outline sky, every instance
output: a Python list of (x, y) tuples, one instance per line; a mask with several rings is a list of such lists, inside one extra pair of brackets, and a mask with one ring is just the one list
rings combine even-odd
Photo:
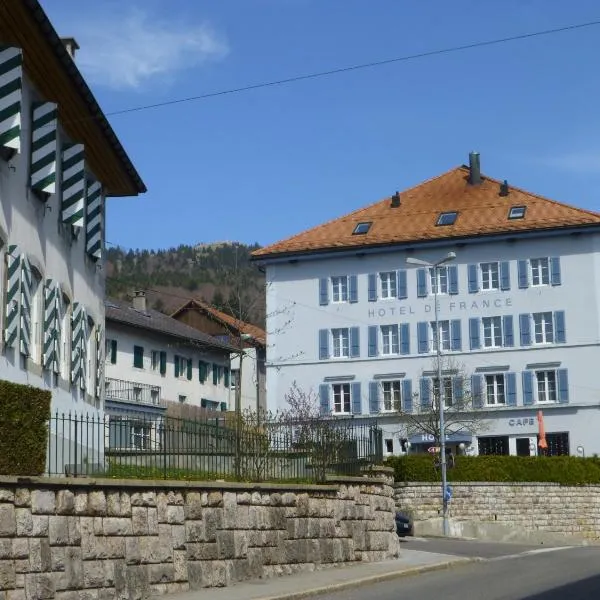
[[(557, 200), (600, 211), (600, 74), (594, 66), (600, 51), (600, 25), (572, 31), (401, 62), (282, 85), (108, 117), (148, 188), (147, 194), (131, 198), (110, 198), (107, 202), (107, 241), (128, 248), (159, 248), (219, 241), (270, 244), (393, 194), (468, 161), (469, 151), (480, 151), (483, 173)], [(42, 5), (61, 36), (75, 36), (81, 47), (75, 60), (106, 113), (296, 76), (600, 19), (598, 0), (504, 0), (498, 3), (467, 0), (262, 0), (98, 0), (82, 9), (82, 0), (42, 0)]]

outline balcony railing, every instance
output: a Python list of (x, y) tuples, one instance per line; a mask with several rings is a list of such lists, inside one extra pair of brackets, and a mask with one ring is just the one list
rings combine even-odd
[(105, 378), (105, 397), (107, 401), (114, 401), (154, 406), (165, 406), (165, 402), (161, 399), (161, 387), (138, 382), (128, 381), (111, 378)]

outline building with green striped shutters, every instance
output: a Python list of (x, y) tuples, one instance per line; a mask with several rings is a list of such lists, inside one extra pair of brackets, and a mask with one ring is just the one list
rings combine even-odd
[[(78, 69), (72, 41), (65, 44), (58, 36), (37, 0), (0, 4), (0, 298), (2, 302), (0, 309), (0, 375), (3, 379), (46, 389), (52, 391), (52, 410), (61, 413), (74, 412), (102, 417), (104, 401), (104, 303), (105, 273), (103, 266), (105, 203), (109, 197), (135, 196), (145, 191), (144, 185)], [(77, 454), (85, 458), (86, 447)], [(62, 436), (69, 439), (68, 429)]]
[[(294, 383), (307, 392), (312, 390), (324, 418), (376, 419), (384, 430), (383, 451), (387, 454), (435, 450), (437, 442), (426, 430), (408, 426), (436, 414), (440, 386), (450, 427), (445, 436), (452, 450), (484, 454), (528, 455), (538, 453), (539, 411), (544, 421), (549, 454), (591, 455), (599, 452), (600, 388), (595, 370), (600, 360), (600, 289), (598, 282), (600, 251), (600, 214), (533, 194), (481, 173), (478, 154), (472, 152), (466, 164), (342, 217), (256, 251), (253, 259), (266, 270), (268, 331), (273, 331), (267, 351), (267, 403), (270, 410), (284, 409), (286, 394)], [(441, 350), (442, 381), (440, 385), (436, 359), (438, 342)]]

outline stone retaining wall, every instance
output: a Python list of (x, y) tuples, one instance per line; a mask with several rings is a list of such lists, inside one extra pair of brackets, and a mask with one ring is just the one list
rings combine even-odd
[[(557, 533), (592, 539), (600, 539), (600, 486), (563, 486), (551, 483), (451, 483), (453, 494), (449, 506), (449, 517), (456, 521), (492, 522), (531, 532)], [(412, 511), (415, 521), (441, 517), (441, 485), (426, 483), (398, 483), (395, 490), (397, 509)]]
[(266, 577), (357, 561), (374, 561), (397, 557), (399, 547), (394, 528), (394, 506), (392, 480), (386, 477), (348, 479), (324, 486), (254, 485), (218, 483), (157, 482), (98, 480), (0, 479), (0, 600), (65, 600), (140, 599), (155, 594), (226, 585), (239, 580)]

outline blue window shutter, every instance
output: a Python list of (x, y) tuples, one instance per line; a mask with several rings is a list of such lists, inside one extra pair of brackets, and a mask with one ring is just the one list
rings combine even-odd
[(432, 404), (431, 399), (431, 379), (427, 377), (422, 377), (420, 380), (420, 409), (423, 411), (429, 410)]
[(503, 347), (514, 347), (514, 334), (513, 315), (505, 315), (502, 320), (503, 342)]
[(464, 397), (464, 380), (462, 376), (455, 376), (452, 381), (453, 389), (454, 403), (461, 407)]
[(380, 385), (378, 381), (369, 381), (369, 411), (371, 414), (375, 414), (379, 412), (379, 391)]
[(478, 266), (475, 264), (469, 264), (468, 267), (468, 293), (476, 293), (479, 291), (478, 276)]
[(358, 303), (358, 283), (356, 274), (349, 277), (349, 303)]
[(469, 328), (470, 350), (476, 350), (481, 347), (480, 340), (480, 319), (475, 317), (469, 319)]
[(186, 375), (188, 380), (191, 380), (193, 375), (193, 370), (192, 359), (187, 359), (187, 373)]
[(458, 269), (457, 265), (451, 265), (448, 267), (449, 289), (449, 294), (454, 295), (458, 294)]
[(531, 405), (534, 403), (533, 388), (533, 371), (523, 371), (522, 374), (523, 400), (523, 405)]
[(506, 404), (509, 406), (516, 406), (517, 403), (516, 398), (516, 373), (510, 372), (505, 374), (506, 400)]
[(368, 357), (374, 357), (378, 355), (378, 326), (368, 326)]
[(401, 323), (399, 327), (400, 343), (400, 355), (410, 355), (410, 327), (409, 323)]
[(529, 284), (528, 267), (528, 260), (518, 260), (518, 286), (520, 289), (524, 289), (528, 288)]
[(554, 311), (555, 331), (555, 343), (566, 343), (565, 311)]
[(471, 390), (472, 402), (473, 408), (481, 408), (484, 402), (483, 393), (483, 376), (479, 374), (473, 374), (471, 378)]
[(408, 298), (407, 285), (407, 271), (404, 269), (398, 270), (397, 275), (397, 287), (398, 299), (404, 299)]
[(561, 368), (563, 369), (557, 369), (558, 397), (559, 403), (569, 403), (569, 392), (568, 373), (567, 369)]
[(329, 282), (328, 278), (321, 278), (319, 281), (319, 302), (321, 306), (329, 304)]
[(451, 320), (451, 350), (456, 351), (461, 351), (462, 349), (461, 326), (461, 322), (460, 318), (455, 320)]
[(507, 261), (502, 261), (500, 264), (500, 284), (501, 290), (505, 291), (510, 290), (510, 263)]
[(325, 360), (329, 358), (329, 330), (325, 329), (321, 329), (319, 332), (319, 360)]
[(528, 346), (532, 344), (531, 335), (531, 331), (530, 314), (520, 314), (519, 317), (520, 334), (520, 338), (521, 346)]
[(412, 413), (413, 409), (412, 379), (402, 379), (402, 401), (404, 412), (408, 413)]
[(368, 274), (368, 301), (373, 302), (377, 301), (377, 274)]
[(357, 415), (362, 414), (361, 382), (352, 382), (351, 385), (351, 396), (352, 414)]
[(349, 332), (350, 336), (350, 357), (355, 358), (360, 356), (360, 340), (359, 327), (351, 327)]
[(179, 375), (179, 357), (178, 355), (174, 355), (174, 373), (175, 377), (178, 377)]
[(416, 272), (417, 282), (417, 297), (427, 297), (427, 274), (426, 269), (422, 268), (418, 268)]
[(560, 257), (552, 257), (549, 259), (550, 267), (550, 280), (552, 286), (556, 286), (561, 285), (561, 276)]
[(429, 350), (429, 324), (426, 322), (417, 322), (418, 353), (427, 353)]
[(328, 384), (320, 384), (319, 387), (320, 411), (321, 415), (328, 415), (331, 413), (330, 402), (330, 388)]

